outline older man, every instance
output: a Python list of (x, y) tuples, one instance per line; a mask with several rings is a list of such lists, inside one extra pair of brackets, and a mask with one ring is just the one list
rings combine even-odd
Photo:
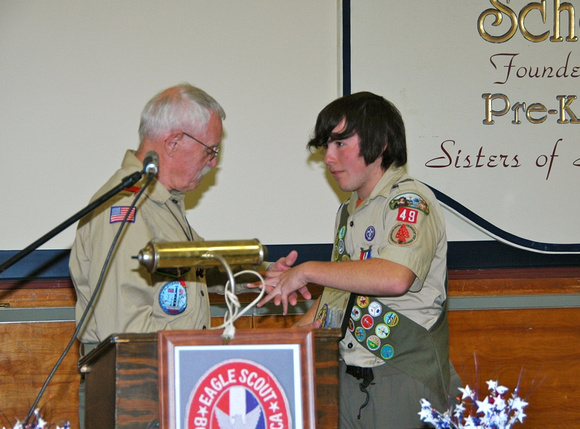
[[(142, 112), (139, 129), (140, 145), (136, 151), (127, 150), (121, 167), (95, 195), (93, 200), (120, 183), (122, 178), (143, 168), (142, 163), (148, 151), (155, 151), (159, 157), (159, 173), (128, 217), (129, 223), (121, 236), (102, 283), (101, 290), (78, 336), (86, 351), (114, 333), (131, 333), (154, 332), (166, 329), (202, 329), (208, 327), (210, 322), (208, 292), (201, 271), (148, 273), (133, 257), (151, 240), (176, 241), (194, 241), (202, 239), (189, 224), (184, 211), (184, 194), (198, 187), (205, 173), (216, 166), (222, 135), (222, 121), (225, 117), (224, 110), (214, 99), (202, 90), (187, 84), (183, 84), (162, 91), (149, 101)], [(77, 295), (76, 314), (77, 324), (84, 312), (97, 284), (113, 239), (143, 181), (120, 193), (83, 220), (79, 225), (70, 258), (70, 271)]]

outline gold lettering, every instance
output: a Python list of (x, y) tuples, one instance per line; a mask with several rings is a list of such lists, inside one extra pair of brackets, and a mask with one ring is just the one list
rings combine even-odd
[[(573, 111), (572, 111), (570, 107), (571, 103), (577, 99), (577, 97), (573, 95), (567, 96), (559, 95), (556, 97), (560, 103), (560, 116), (556, 123), (565, 124), (569, 123), (576, 124), (580, 123), (580, 121)], [(570, 116), (571, 120), (569, 122), (566, 118), (566, 112)]]
[[(485, 102), (484, 104), (485, 108), (485, 118), (483, 122), (484, 125), (492, 125), (496, 122), (493, 119), (494, 116), (501, 116), (506, 115), (510, 108), (510, 103), (508, 98), (506, 95), (498, 93), (495, 94), (485, 93), (481, 95)], [(496, 99), (503, 100), (504, 104), (503, 109), (499, 110), (492, 110), (492, 102)]]
[[(517, 30), (517, 16), (513, 10), (497, 0), (490, 0), (490, 2), (496, 9), (488, 9), (483, 11), (478, 18), (478, 30), (481, 37), (485, 40), (492, 43), (502, 43), (507, 41), (513, 37)], [(508, 16), (511, 22), (511, 25), (508, 31), (504, 34), (500, 36), (494, 36), (488, 33), (485, 29), (485, 20), (488, 16), (492, 16), (495, 18), (491, 25), (498, 27), (503, 21), (503, 17), (502, 13)]]
[(570, 3), (566, 3), (560, 4), (560, 0), (554, 0), (554, 33), (550, 40), (550, 41), (555, 42), (560, 42), (563, 40), (560, 34), (560, 13), (565, 9), (568, 13), (568, 19), (569, 32), (566, 41), (570, 42), (574, 42), (579, 39), (575, 36), (574, 7)]
[(537, 124), (543, 123), (547, 118), (547, 115), (544, 115), (537, 118), (532, 117), (531, 114), (535, 112), (539, 112), (543, 113), (547, 112), (547, 109), (543, 104), (539, 103), (534, 103), (530, 105), (526, 111), (526, 117), (530, 123)]
[(534, 35), (530, 33), (527, 29), (525, 25), (525, 19), (529, 12), (535, 9), (539, 10), (542, 18), (542, 22), (546, 24), (546, 1), (542, 0), (542, 3), (531, 3), (526, 6), (520, 11), (519, 18), (518, 23), (519, 21), (520, 30), (525, 39), (534, 42), (542, 42), (548, 38), (549, 32), (547, 31), (539, 35)]
[[(553, 25), (552, 29), (553, 33), (550, 38), (550, 31), (548, 30), (540, 34), (533, 34), (528, 28), (526, 21), (529, 17), (530, 12), (538, 11), (540, 15), (542, 23), (546, 24), (547, 18), (547, 0), (542, 0), (538, 2), (531, 2), (521, 8), (519, 14), (499, 0), (489, 0), (493, 8), (484, 10), (479, 16), (477, 22), (478, 31), (481, 37), (485, 40), (492, 43), (503, 43), (508, 41), (515, 35), (518, 30), (526, 40), (536, 43), (545, 41), (549, 39), (552, 42), (561, 42), (564, 40), (561, 34), (561, 23), (562, 13), (567, 12), (568, 35), (566, 37), (566, 42), (575, 42), (579, 40), (576, 35), (575, 8), (571, 3), (566, 2), (562, 3), (561, 0), (553, 0)], [(491, 25), (498, 28), (504, 21), (506, 17), (509, 19), (509, 27), (503, 34), (497, 35), (493, 35), (488, 32), (485, 21), (488, 17), (492, 17)], [(510, 0), (505, 0), (505, 3), (510, 3)]]

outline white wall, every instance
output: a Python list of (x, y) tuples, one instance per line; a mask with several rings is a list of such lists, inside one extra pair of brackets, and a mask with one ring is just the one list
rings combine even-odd
[[(351, 2), (352, 20), (352, 91), (369, 90), (382, 94), (398, 105), (406, 122), (410, 173), (448, 195), (497, 227), (526, 240), (544, 243), (580, 243), (580, 200), (577, 189), (580, 182), (580, 101), (573, 98), (579, 96), (580, 68), (580, 40), (566, 40), (570, 33), (580, 36), (580, 1), (561, 2), (563, 10), (555, 14), (553, 2), (538, 2), (526, 0), (491, 2), (483, 0), (463, 1), (382, 0), (378, 1)], [(484, 93), (506, 95), (510, 104), (505, 115), (493, 115), (494, 125), (486, 124)], [(448, 212), (449, 238), (460, 237), (477, 240), (479, 235)], [(480, 23), (486, 32), (498, 37), (515, 28), (513, 37), (493, 43), (488, 41), (479, 33)], [(567, 110), (561, 107), (558, 96), (564, 96), (572, 102)], [(500, 99), (492, 103), (492, 110), (499, 111), (507, 106)], [(501, 26), (494, 26), (493, 11), (502, 17)], [(546, 40), (531, 41), (533, 35), (548, 33)], [(560, 28), (561, 41), (554, 41), (556, 23)], [(571, 9), (575, 12), (571, 31), (568, 23)], [(506, 155), (508, 167), (501, 166), (500, 155)], [(545, 3), (545, 23), (538, 8)], [(524, 108), (532, 108), (528, 120)], [(471, 166), (467, 168), (466, 155), (471, 158)], [(501, 13), (493, 7), (494, 3), (502, 7)], [(518, 22), (518, 16), (523, 17), (523, 28)], [(440, 148), (444, 141), (446, 153)], [(509, 58), (515, 58), (510, 68)], [(515, 123), (516, 111), (520, 122)]]
[[(216, 173), (207, 177), (195, 197), (189, 198), (189, 218), (195, 229), (207, 239), (233, 239), (258, 238), (264, 243), (323, 243), (332, 241), (332, 220), (341, 198), (330, 188), (321, 163), (311, 162), (305, 146), (319, 110), (339, 94), (340, 25), (338, 0), (246, 1), (157, 0), (91, 1), (69, 0), (0, 0), (0, 175), (2, 208), (0, 212), (0, 250), (20, 250), (84, 207), (95, 190), (118, 168), (125, 150), (138, 146), (137, 129), (141, 108), (157, 91), (185, 80), (206, 90), (222, 104), (227, 112), (223, 150)], [(48, 249), (69, 248), (74, 237), (74, 225), (42, 247)]]

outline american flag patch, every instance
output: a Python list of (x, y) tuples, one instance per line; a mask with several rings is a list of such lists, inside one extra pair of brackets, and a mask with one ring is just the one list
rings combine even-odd
[[(110, 223), (122, 222), (129, 211), (130, 207), (128, 206), (112, 206), (110, 213)], [(126, 221), (134, 223), (135, 221), (136, 207), (133, 207), (130, 213)]]

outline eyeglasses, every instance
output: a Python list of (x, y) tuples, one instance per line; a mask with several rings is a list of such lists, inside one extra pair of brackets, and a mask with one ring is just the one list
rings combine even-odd
[(207, 155), (212, 155), (210, 161), (214, 159), (214, 158), (218, 156), (221, 149), (219, 145), (217, 145), (213, 147), (211, 147), (205, 144), (196, 138), (182, 131), (183, 134), (192, 139), (198, 143), (204, 146), (207, 150)]

